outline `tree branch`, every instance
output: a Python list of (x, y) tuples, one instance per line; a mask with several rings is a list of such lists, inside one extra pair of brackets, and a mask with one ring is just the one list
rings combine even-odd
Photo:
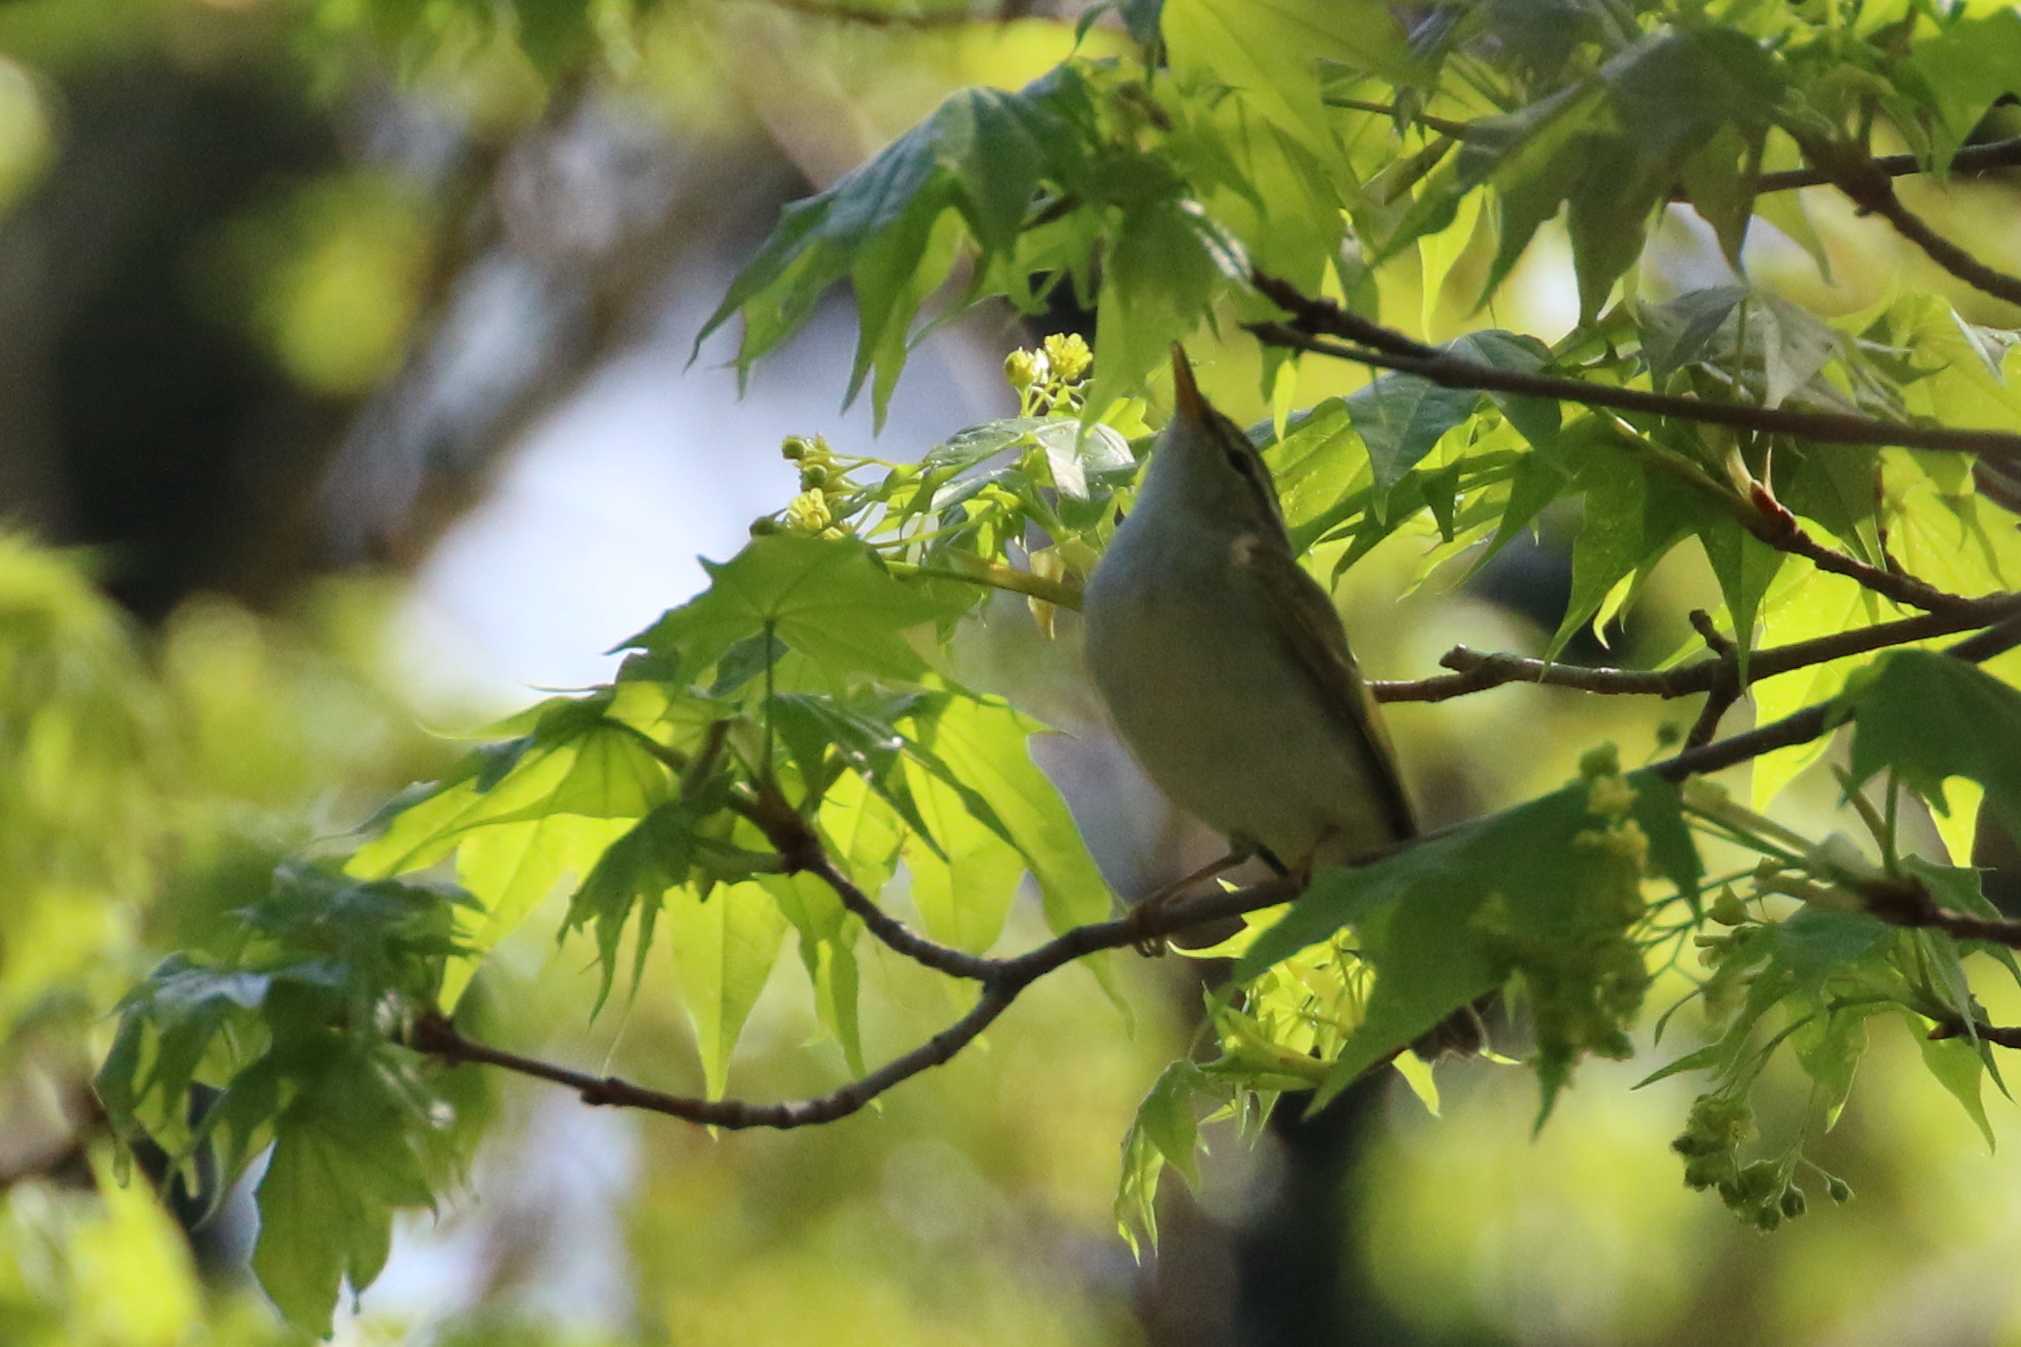
[[(1570, 378), (1498, 368), (1456, 356), (1355, 315), (1328, 301), (1307, 297), (1282, 281), (1256, 271), (1252, 277), (1259, 291), (1294, 315), (1294, 324), (1252, 323), (1244, 326), (1267, 344), (1306, 351), (1419, 376), (1444, 387), (1512, 393), (1803, 438), (1824, 443), (1911, 447), (1978, 454), (2005, 460), (2021, 460), (2021, 435), (2003, 431), (1916, 425), (1849, 414), (1755, 407), (1597, 384)], [(1317, 332), (1345, 338), (1353, 347), (1322, 339)]]
[(1988, 265), (1937, 232), (1902, 203), (1888, 174), (1846, 146), (1800, 137), (1806, 157), (1863, 213), (1879, 215), (1947, 272), (1971, 286), (2015, 306), (2021, 306), (2021, 279)]
[[(2021, 1027), (2009, 1026), (1996, 1026), (1975, 1022), (1972, 1026), (1972, 1034), (1982, 1041), (2012, 1049), (2021, 1049)], [(1953, 1018), (1938, 1021), (1926, 1037), (1933, 1041), (1966, 1036), (1966, 1027), (1962, 1020)]]
[[(1680, 781), (1747, 761), (1773, 750), (1815, 739), (1840, 722), (1831, 718), (1839, 709), (1835, 702), (1827, 702), (1802, 710), (1782, 719), (1721, 741), (1685, 751), (1654, 765), (1653, 770), (1667, 780)], [(2014, 615), (1947, 649), (1944, 653), (1973, 664), (1985, 661), (2021, 643), (2021, 614)]]
[[(1382, 702), (1437, 702), (1512, 683), (1554, 686), (1607, 695), (1651, 695), (1667, 699), (1712, 691), (1731, 656), (1719, 655), (1663, 671), (1580, 666), (1505, 653), (1477, 652), (1463, 645), (1454, 647), (1439, 660), (1442, 666), (1457, 672), (1414, 680), (1370, 680), (1370, 688)], [(1853, 655), (1988, 626), (2021, 609), (2021, 596), (2004, 594), (1970, 601), (1962, 608), (1893, 621), (1751, 653), (1749, 669), (1752, 682)]]
[[(1285, 875), (1237, 890), (1217, 891), (1137, 907), (1116, 920), (1082, 925), (1011, 959), (995, 959), (932, 948), (931, 957), (957, 954), (966, 975), (981, 982), (981, 994), (969, 1012), (916, 1048), (828, 1094), (797, 1101), (769, 1103), (673, 1095), (612, 1076), (597, 1076), (471, 1040), (433, 1011), (416, 1020), (401, 1039), (407, 1046), (447, 1062), (483, 1064), (571, 1088), (588, 1104), (637, 1108), (715, 1127), (790, 1129), (842, 1119), (907, 1079), (946, 1062), (983, 1032), (1033, 981), (1091, 953), (1134, 945), (1290, 901), (1303, 889), (1299, 878)], [(1834, 703), (1824, 703), (1739, 736), (1685, 751), (1655, 766), (1656, 773), (1673, 781), (1735, 764), (1780, 747), (1813, 739), (1833, 726)], [(2021, 921), (1973, 916), (1940, 908), (1921, 886), (1895, 885), (1869, 897), (1869, 911), (1892, 924), (1942, 929), (1956, 936), (2021, 948)], [(736, 806), (780, 843), (787, 866), (816, 874), (833, 885), (852, 911), (877, 909), (820, 854), (812, 832), (778, 796), (759, 790)], [(2021, 614), (2014, 614), (1947, 650), (1952, 657), (1978, 663), (2021, 644)], [(1355, 863), (1368, 864), (1458, 830), (1448, 827), (1372, 852)], [(920, 958), (926, 943), (904, 931), (901, 951)], [(889, 921), (879, 923), (888, 944), (905, 928)]]

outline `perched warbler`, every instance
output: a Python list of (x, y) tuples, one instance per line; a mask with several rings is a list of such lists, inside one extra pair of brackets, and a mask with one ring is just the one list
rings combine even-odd
[[(1135, 507), (1113, 537), (1083, 595), (1085, 646), (1090, 672), (1126, 745), (1169, 799), (1231, 838), (1231, 856), (1152, 897), (1156, 902), (1252, 853), (1284, 871), (1302, 876), (1416, 835), (1416, 823), (1378, 707), (1351, 654), (1342, 621), (1327, 592), (1296, 563), (1270, 473), (1245, 433), (1201, 397), (1182, 349), (1173, 347), (1176, 414), (1157, 438)], [(1423, 1057), (1480, 1048), (1484, 1002), (1461, 1009), (1410, 1046)]]
[(1136, 504), (1102, 556), (1083, 597), (1088, 669), (1127, 747), (1168, 798), (1230, 838), (1235, 853), (1256, 852), (1295, 874), (1349, 859), (1413, 835), (1417, 827), (1376, 705), (1350, 651), (1342, 622), (1326, 591), (1296, 563), (1269, 471), (1245, 433), (1202, 398), (1182, 350), (1173, 347), (1176, 413), (1157, 439)]

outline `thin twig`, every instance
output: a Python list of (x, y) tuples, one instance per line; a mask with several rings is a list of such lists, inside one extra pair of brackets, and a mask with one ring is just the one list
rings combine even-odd
[(1752, 507), (1735, 511), (1741, 523), (1759, 540), (1776, 549), (1807, 559), (1818, 569), (1843, 576), (1897, 602), (1933, 613), (1959, 610), (1973, 601), (1942, 591), (1894, 566), (1873, 566), (1842, 551), (1828, 547), (1803, 530), (1794, 514), (1758, 482), (1747, 503)]
[[(1972, 1026), (1972, 1032), (1979, 1040), (2012, 1049), (2021, 1049), (2021, 1026), (1995, 1026), (1976, 1021)], [(1961, 1019), (1952, 1018), (1938, 1021), (1927, 1035), (1928, 1040), (1939, 1041), (1966, 1035), (1966, 1026)]]
[[(1470, 123), (1449, 119), (1422, 112), (1410, 113), (1408, 120), (1412, 123), (1457, 140), (1478, 138), (1478, 130)], [(1326, 106), (1366, 112), (1394, 119), (1400, 111), (1395, 105), (1345, 96), (1328, 94), (1321, 99)]]
[[(1675, 782), (1728, 767), (1780, 748), (1813, 740), (1843, 721), (1844, 711), (1837, 702), (1826, 702), (1801, 710), (1785, 718), (1715, 743), (1684, 751), (1653, 766), (1653, 772)], [(2021, 643), (2021, 615), (2012, 616), (1947, 649), (1945, 653), (1970, 663), (1983, 662)]]
[[(1511, 683), (1545, 685), (1609, 695), (1651, 695), (1667, 699), (1712, 691), (1724, 659), (1708, 658), (1662, 672), (1581, 666), (1504, 653), (1477, 652), (1463, 645), (1454, 647), (1441, 658), (1440, 665), (1457, 672), (1414, 680), (1371, 680), (1370, 688), (1382, 702), (1436, 702)], [(2021, 608), (2021, 596), (2004, 594), (1971, 601), (1965, 608), (1892, 621), (1778, 647), (1754, 651), (1750, 659), (1750, 680), (1756, 681), (1853, 655), (1965, 631), (1997, 622)]]
[(803, 872), (817, 875), (833, 889), (847, 910), (859, 917), (873, 936), (896, 952), (923, 965), (962, 979), (988, 982), (998, 971), (1001, 962), (942, 945), (919, 935), (887, 913), (847, 877), (822, 852), (816, 860), (799, 866)]
[(1994, 268), (1935, 231), (1901, 201), (1888, 174), (1878, 170), (1873, 162), (1838, 144), (1806, 138), (1801, 141), (1807, 158), (1863, 213), (1879, 215), (1947, 272), (1982, 292), (2021, 307), (2021, 278)]
[[(1252, 275), (1258, 289), (1293, 315), (1295, 324), (1253, 323), (1244, 326), (1266, 343), (1417, 375), (1444, 387), (1506, 392), (1798, 437), (1822, 443), (1912, 447), (1978, 454), (2006, 460), (2021, 460), (2021, 435), (2003, 431), (1916, 425), (1842, 413), (1803, 411), (1716, 402), (1490, 366), (1424, 344), (1347, 311), (1329, 301), (1309, 298), (1284, 282), (1258, 272)], [(1349, 346), (1313, 334), (1328, 333), (1358, 344)]]
[(799, 1101), (761, 1103), (732, 1099), (711, 1100), (671, 1094), (611, 1076), (597, 1076), (480, 1043), (464, 1036), (443, 1017), (430, 1015), (416, 1022), (406, 1038), (410, 1047), (453, 1063), (481, 1063), (572, 1088), (586, 1104), (634, 1108), (732, 1130), (759, 1127), (787, 1129), (834, 1121), (856, 1112), (891, 1087), (947, 1060), (979, 1035), (1014, 1000), (1016, 988), (987, 988), (966, 1015), (915, 1049), (891, 1060), (884, 1066), (828, 1094)]
[(1717, 628), (1710, 614), (1705, 609), (1691, 609), (1688, 615), (1689, 622), (1714, 654), (1722, 657), (1732, 655), (1736, 648), (1735, 643)]
[[(1937, 171), (1949, 174), (1981, 172), (2021, 166), (2021, 136), (1962, 148)], [(1819, 167), (1808, 167), (1761, 174), (1752, 181), (1755, 196), (1834, 184), (1832, 175)], [(1863, 161), (1871, 170), (1889, 178), (1916, 176), (1932, 172), (1929, 166), (1912, 153), (1900, 153), (1874, 157)], [(1482, 134), (1477, 124), (1413, 112), (1409, 121), (1459, 141), (1479, 140)], [(1328, 106), (1395, 118), (1400, 110), (1393, 104), (1328, 94), (1321, 100)], [(1682, 186), (1672, 188), (1670, 200), (1680, 202), (1691, 200)]]
[(1697, 718), (1683, 740), (1685, 749), (1693, 749), (1705, 746), (1714, 740), (1721, 718), (1738, 702), (1740, 694), (1736, 684), (1723, 684), (1709, 692)]

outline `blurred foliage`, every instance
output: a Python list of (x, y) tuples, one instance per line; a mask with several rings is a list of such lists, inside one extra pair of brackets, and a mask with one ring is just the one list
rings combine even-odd
[[(837, 12), (753, 3), (18, 1), (0, 8), (0, 212), (65, 170), (65, 78), (137, 54), (258, 71), (329, 114), (398, 80), (501, 151), (588, 84), (696, 141), (762, 122), (826, 187), (785, 214), (709, 324), (741, 319), (740, 367), (774, 352), (844, 280), (862, 324), (854, 377), (880, 411), (937, 308), (999, 295), (1030, 311), (1068, 292), (1096, 309), (1098, 362), (1066, 337), (1012, 358), (1016, 412), (895, 460), (796, 436), (786, 502), (696, 598), (637, 636), (619, 679), (488, 728), (458, 766), (413, 743), (397, 691), (372, 673), (373, 596), (327, 589), (275, 616), (198, 598), (143, 635), (92, 588), (76, 558), (0, 540), (0, 1001), (11, 1175), (75, 1134), (85, 1163), (8, 1183), (0, 1239), (0, 1336), (9, 1342), (264, 1343), (332, 1329), (360, 1341), (624, 1343), (676, 1339), (1132, 1342), (1134, 1272), (1109, 1227), (1153, 1233), (1168, 1164), (1198, 1192), (1183, 1219), (1232, 1219), (1233, 1129), (1268, 1166), (1263, 1118), (1284, 1090), (1326, 1094), (1488, 987), (1510, 985), (1552, 1124), (1540, 1133), (1527, 1072), (1409, 1070), (1440, 1123), (1397, 1116), (1352, 1181), (1361, 1262), (1394, 1314), (1427, 1341), (1649, 1342), (1823, 1336), (1860, 1316), (1917, 1322), (1885, 1298), (1920, 1275), (1952, 1292), (1944, 1341), (2011, 1331), (1998, 1174), (1973, 1148), (2013, 1127), (1982, 1099), (1995, 1051), (1932, 1025), (2021, 1015), (1991, 950), (1890, 928), (1855, 909), (1861, 881), (1913, 874), (1953, 906), (1989, 911), (1971, 869), (1979, 802), (2014, 827), (2015, 661), (1975, 675), (1918, 652), (1853, 657), (1755, 687), (1759, 719), (1830, 700), (1859, 718), (1843, 783), (1823, 779), (1823, 741), (1757, 763), (1747, 791), (1675, 790), (1622, 765), (1665, 743), (1660, 707), (1483, 698), (1395, 713), (1426, 793), (1504, 810), (1382, 868), (1327, 876), (1292, 914), (1265, 913), (1228, 947), (1247, 981), (1212, 995), (1194, 1052), (1152, 999), (1157, 977), (1117, 959), (1035, 989), (988, 1043), (833, 1129), (719, 1140), (673, 1125), (564, 1137), (400, 1046), (418, 1015), (453, 1010), (472, 1032), (760, 1098), (816, 1092), (922, 1039), (959, 1007), (941, 980), (890, 956), (817, 880), (772, 874), (731, 793), (768, 780), (801, 806), (848, 872), (935, 938), (971, 952), (1023, 946), (1108, 913), (1114, 898), (1029, 744), (1046, 729), (977, 669), (976, 650), (1005, 631), (1057, 663), (1076, 635), (1070, 601), (1130, 497), (1154, 425), (1165, 344), (1272, 312), (1244, 282), (1251, 262), (1487, 365), (1765, 405), (2014, 427), (2012, 312), (1963, 290), (1822, 191), (1752, 196), (1746, 175), (1795, 163), (1790, 127), (1830, 127), (1942, 167), (2012, 80), (2021, 34), (2005, 5), (1430, 5), (1407, 33), (1389, 5), (1135, 0), (1093, 31), (924, 4)], [(1886, 620), (1889, 605), (1754, 540), (1734, 511), (1768, 490), (1845, 551), (1974, 595), (2007, 588), (2019, 557), (2009, 512), (1946, 455), (1835, 448), (1313, 369), (1232, 341), (1205, 375), (1218, 401), (1251, 413), (1299, 549), (1341, 596), (1372, 667), (1425, 670), (1452, 640), (1570, 652), (1591, 633), (1645, 665), (1687, 648), (1681, 611), (1707, 605), (1745, 650)], [(312, 397), (362, 395), (399, 368), (466, 222), (454, 199), (349, 165), (271, 184), (206, 230), (178, 281)], [(240, 1289), (208, 1287), (150, 1185), (121, 1186), (74, 1084), (87, 1057), (122, 1139), (151, 1139), (209, 1200), (257, 1170), (263, 1230), (251, 1265), (289, 1330)], [(441, 1255), (404, 1211), (448, 1210), (438, 1241), (483, 1221), (481, 1197), (602, 1148), (617, 1158), (586, 1213), (549, 1190), (498, 1222), (457, 1314), (397, 1300), (400, 1261)], [(629, 1301), (600, 1319), (515, 1305), (529, 1263), (614, 1224)], [(1570, 599), (1538, 632), (1446, 590), (1521, 551), (1539, 527), (1569, 543)], [(2012, 186), (1930, 177), (1902, 195), (2000, 261)], [(1702, 249), (1744, 268), (1692, 285), (1669, 243), (1676, 183), (1697, 201)], [(1859, 1201), (1765, 1245), (1677, 1183), (1678, 1172), (1763, 1229), (1859, 1187)], [(1678, 1075), (1629, 1094), (1641, 1070), (1575, 1062), (1657, 1050)], [(318, 842), (411, 777), (356, 850)], [(1556, 326), (1534, 292), (1569, 276), (1577, 299)]]

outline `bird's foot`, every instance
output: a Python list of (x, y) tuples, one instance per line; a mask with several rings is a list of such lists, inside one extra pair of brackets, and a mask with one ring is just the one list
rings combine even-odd
[(1153, 928), (1162, 925), (1164, 913), (1194, 885), (1214, 878), (1245, 863), (1261, 853), (1258, 847), (1238, 841), (1228, 854), (1165, 885), (1133, 906), (1132, 919), (1142, 933), (1133, 942), (1133, 948), (1143, 957), (1161, 957), (1168, 948), (1165, 932)]

